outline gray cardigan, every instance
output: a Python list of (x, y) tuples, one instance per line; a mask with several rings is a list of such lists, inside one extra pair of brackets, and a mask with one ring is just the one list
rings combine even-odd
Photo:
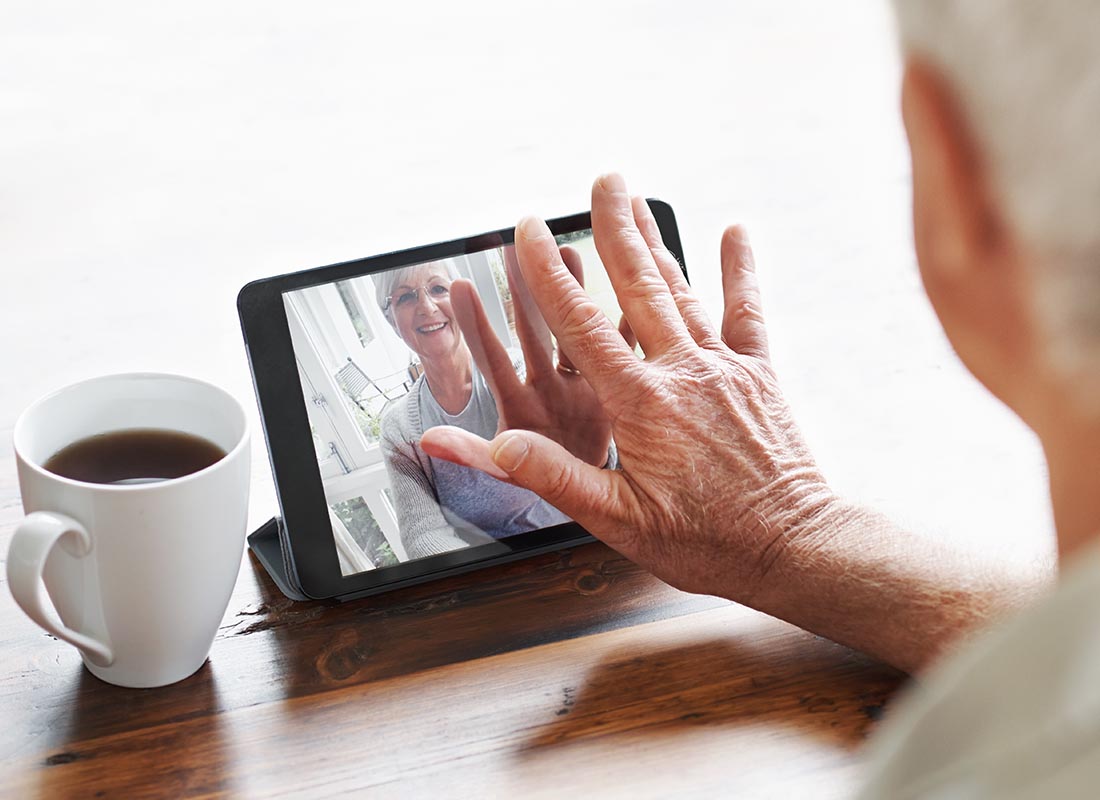
[(426, 379), (422, 375), (406, 395), (386, 408), (381, 422), (380, 443), (393, 492), (402, 542), (410, 558), (415, 559), (494, 541), (489, 535), (472, 528), (458, 532), (445, 518), (438, 502), (431, 459), (421, 448), (419, 442), (423, 429), (418, 400), (421, 384)]

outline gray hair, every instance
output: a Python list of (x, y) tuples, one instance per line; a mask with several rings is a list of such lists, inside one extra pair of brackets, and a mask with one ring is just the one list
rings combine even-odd
[(421, 263), (371, 275), (375, 288), (376, 301), (388, 322), (395, 327), (395, 322), (389, 300), (395, 287), (401, 285), (413, 271), (428, 267), (443, 266), (452, 281), (459, 277), (452, 260), (447, 258), (439, 261)]
[[(1096, 144), (1100, 129), (1100, 4), (1092, 0), (894, 0), (903, 48), (935, 65), (951, 84), (964, 107), (971, 129), (988, 161), (993, 190), (1023, 244), (1036, 255), (1036, 314), (1046, 339), (1051, 366), (1068, 377), (1100, 381), (1100, 146)], [(1085, 390), (1100, 394), (1100, 382)]]

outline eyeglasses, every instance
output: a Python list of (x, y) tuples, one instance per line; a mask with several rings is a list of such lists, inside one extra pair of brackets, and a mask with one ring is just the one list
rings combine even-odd
[(399, 309), (415, 307), (419, 300), (419, 295), (422, 291), (435, 302), (448, 297), (450, 290), (450, 283), (431, 283), (418, 288), (410, 288), (394, 294), (388, 298), (386, 308), (395, 307)]

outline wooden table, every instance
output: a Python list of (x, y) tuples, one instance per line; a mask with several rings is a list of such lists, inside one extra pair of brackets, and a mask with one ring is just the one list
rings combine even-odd
[[(255, 409), (232, 300), (241, 285), (254, 278), (497, 228), (529, 212), (553, 216), (583, 209), (591, 180), (603, 169), (622, 169), (635, 190), (673, 203), (692, 278), (713, 317), (721, 313), (717, 247), (723, 225), (746, 221), (754, 237), (777, 370), (813, 450), (834, 486), (930, 534), (1027, 559), (1050, 551), (1041, 455), (1029, 434), (966, 375), (949, 350), (921, 293), (909, 241), (907, 157), (897, 109), (898, 67), (886, 4), (849, 0), (695, 4), (562, 2), (536, 15), (504, 0), (441, 5), (198, 0), (184, 4), (11, 1), (0, 25), (0, 512), (0, 568), (21, 513), (9, 441), (20, 409), (48, 390), (92, 375), (141, 369), (181, 372), (219, 383)], [(248, 557), (207, 666), (178, 686), (137, 692), (104, 685), (82, 670), (76, 652), (33, 627), (0, 584), (0, 795), (13, 797), (268, 796), (523, 797), (848, 796), (860, 781), (860, 748), (902, 677), (852, 652), (738, 606), (675, 592), (598, 544), (345, 605), (286, 602)], [(252, 526), (277, 512), (260, 429), (254, 412)]]
[[(345, 605), (288, 602), (249, 558), (208, 662), (194, 677), (160, 690), (127, 690), (104, 684), (80, 668), (76, 652), (42, 633), (19, 615), (6, 591), (0, 599), (0, 686), (5, 722), (0, 747), (0, 791), (11, 797), (320, 796), (344, 793), (385, 797), (560, 797), (600, 790), (611, 796), (846, 796), (858, 780), (859, 748), (903, 676), (858, 654), (736, 605), (673, 591), (599, 544)], [(4, 550), (12, 527), (12, 486), (4, 486)]]

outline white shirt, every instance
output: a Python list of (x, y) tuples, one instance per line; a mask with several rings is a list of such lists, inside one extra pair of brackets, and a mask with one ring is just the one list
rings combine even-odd
[(946, 661), (898, 703), (871, 746), (871, 779), (860, 797), (892, 799), (927, 798), (1100, 798), (1100, 547), (1093, 548), (1076, 560), (1055, 592), (1008, 623), (982, 635), (977, 642)]

